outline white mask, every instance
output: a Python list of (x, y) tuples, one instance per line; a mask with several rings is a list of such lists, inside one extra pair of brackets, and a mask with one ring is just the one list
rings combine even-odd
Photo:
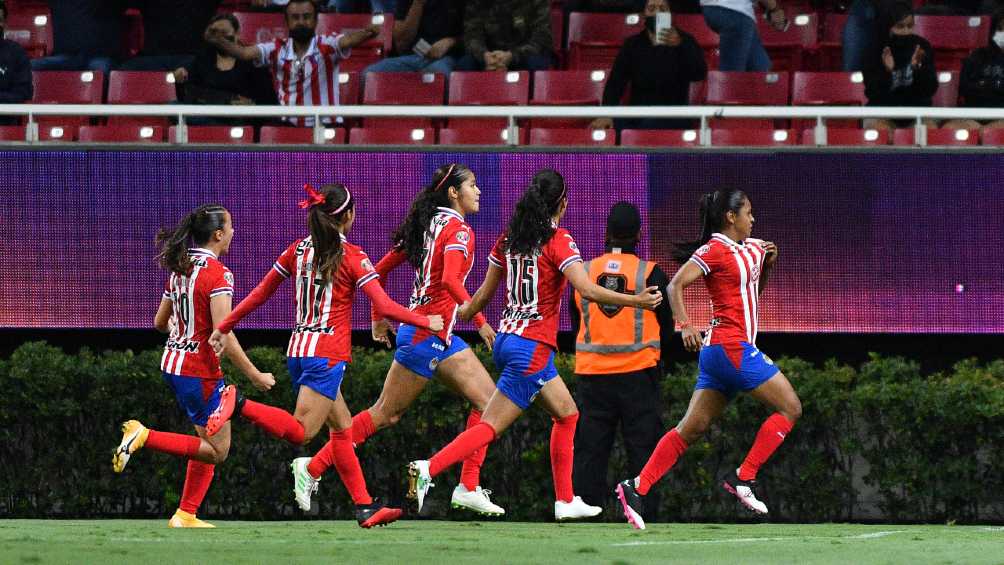
[(1004, 31), (996, 31), (993, 37), (994, 42), (999, 48), (1004, 49)]

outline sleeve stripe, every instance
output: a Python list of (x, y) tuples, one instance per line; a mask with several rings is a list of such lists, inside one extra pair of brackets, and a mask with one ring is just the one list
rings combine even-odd
[(170, 299), (172, 294), (165, 290), (163, 293), (162, 297), (165, 299)]
[(221, 295), (234, 295), (233, 289), (229, 288), (218, 288), (220, 289), (215, 289), (210, 292), (209, 297), (213, 297)]
[(468, 251), (466, 246), (457, 244), (453, 244), (445, 246), (444, 251), (460, 251), (466, 256), (468, 255)]
[(358, 280), (356, 284), (357, 288), (362, 286), (371, 281), (379, 278), (379, 274), (375, 272), (372, 272), (365, 275)]
[(488, 258), (489, 263), (498, 267), (503, 267), (503, 263), (501, 262), (492, 255), (489, 255)]
[(695, 255), (688, 259), (696, 264), (697, 264), (704, 274), (705, 275), (710, 274), (710, 269), (706, 263), (701, 259)]
[(279, 274), (285, 278), (289, 277), (290, 273), (277, 262), (275, 262), (272, 267)]
[(581, 256), (577, 254), (569, 257), (564, 261), (563, 261), (559, 267), (559, 271), (563, 271), (567, 268), (573, 264), (577, 262), (582, 262)]

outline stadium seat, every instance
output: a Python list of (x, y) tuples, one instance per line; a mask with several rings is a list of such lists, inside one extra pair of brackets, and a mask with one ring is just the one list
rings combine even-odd
[[(313, 144), (313, 128), (305, 127), (297, 127), (265, 126), (260, 129), (260, 144)], [(325, 140), (325, 144), (331, 144), (340, 145), (345, 143), (346, 137), (346, 133), (344, 128), (325, 128), (324, 132)]]
[(235, 12), (234, 14), (240, 25), (238, 36), (239, 40), (246, 44), (268, 43), (278, 38), (286, 38), (288, 34), (288, 29), (285, 23), (283, 14), (272, 12), (268, 13), (258, 12)]
[[(869, 129), (830, 127), (827, 131), (827, 146), (883, 146), (889, 144), (889, 135), (886, 129)], [(815, 146), (815, 132), (814, 128), (803, 129), (801, 141), (802, 145)]]
[(705, 54), (705, 60), (709, 69), (717, 69), (719, 56), (719, 35), (708, 27), (703, 15), (701, 14), (674, 14), (672, 16), (672, 22), (673, 26), (692, 35)]
[(583, 69), (610, 68), (625, 39), (640, 32), (644, 26), (644, 19), (638, 14), (618, 14), (573, 12), (569, 15), (567, 44), (568, 52), (568, 69)]
[(762, 19), (758, 19), (758, 29), (762, 42), (772, 61), (772, 70), (793, 72), (803, 69), (803, 54), (814, 52), (818, 45), (818, 16), (814, 13), (799, 13), (789, 15), (789, 26), (787, 30), (781, 31), (775, 29)]
[[(39, 141), (71, 142), (77, 140), (79, 125), (71, 122), (64, 124), (47, 123), (38, 125), (38, 137)], [(24, 139), (24, 126), (15, 126), (22, 131), (20, 139)]]
[(26, 138), (25, 126), (0, 126), (0, 142), (24, 142)]
[(708, 105), (752, 105), (785, 106), (789, 104), (789, 74), (784, 72), (733, 72), (709, 71), (707, 79), (707, 95), (706, 100)]
[[(162, 71), (112, 71), (110, 74), (107, 100), (108, 104), (167, 104), (176, 100), (176, 90), (173, 75)], [(108, 119), (109, 125), (135, 124), (167, 127), (168, 119), (161, 117), (113, 116)]]
[[(449, 83), (448, 101), (450, 106), (463, 105), (527, 105), (529, 98), (530, 74), (526, 71), (490, 71), (486, 72), (451, 72)], [(478, 126), (500, 128), (506, 127), (508, 121), (504, 118), (465, 118), (449, 120), (451, 126), (474, 127)]]
[(339, 84), (339, 102), (343, 105), (356, 105), (360, 103), (361, 99), (361, 74), (357, 72), (347, 72), (341, 71), (338, 76)]
[(936, 107), (956, 107), (958, 102), (959, 94), (959, 84), (960, 80), (958, 71), (938, 71), (938, 88), (932, 98), (932, 105)]
[(775, 130), (765, 129), (747, 129), (730, 128), (726, 129), (712, 129), (711, 134), (712, 146), (787, 146), (794, 145), (797, 140), (794, 130), (779, 129)]
[[(500, 129), (480, 127), (475, 128), (466, 127), (462, 128), (444, 128), (439, 131), (439, 145), (507, 145), (508, 133), (507, 128)], [(520, 144), (526, 145), (528, 128), (519, 128)]]
[(530, 144), (548, 146), (581, 146), (604, 147), (616, 145), (616, 134), (614, 130), (580, 128), (576, 129), (568, 128), (533, 128), (530, 132)]
[(164, 129), (160, 127), (129, 125), (119, 126), (84, 126), (79, 129), (78, 139), (82, 142), (99, 143), (139, 143), (164, 142)]
[(564, 15), (561, 5), (556, 6), (552, 4), (549, 14), (552, 37), (552, 50), (557, 58), (556, 64), (556, 68), (565, 68), (565, 59), (566, 53), (564, 47), (564, 34), (565, 30), (564, 23)]
[(340, 64), (341, 69), (347, 71), (359, 71), (385, 57), (392, 49), (394, 17), (392, 13), (378, 14), (323, 13), (318, 16), (317, 34), (337, 33), (342, 31), (363, 29), (372, 24), (382, 26), (382, 33), (352, 49), (352, 55)]
[[(396, 72), (394, 73), (369, 73), (365, 78), (363, 104), (374, 105), (419, 105), (440, 106), (444, 104), (446, 89), (445, 75), (437, 73)], [(363, 123), (366, 127), (385, 126), (404, 128), (425, 128), (432, 127), (432, 119), (417, 117), (396, 117), (392, 118), (364, 118)]]
[[(250, 144), (254, 142), (254, 131), (251, 126), (190, 126), (187, 129), (188, 143), (225, 144)], [(169, 130), (169, 141), (177, 144), (177, 126), (171, 126)]]
[[(970, 130), (962, 129), (958, 130), (944, 129), (937, 129), (927, 128), (927, 146), (970, 146), (979, 144), (979, 131), (974, 129)], [(907, 127), (905, 128), (896, 129), (893, 135), (893, 144), (899, 146), (915, 145), (915, 127)]]
[[(575, 106), (598, 105), (602, 102), (603, 91), (608, 73), (604, 70), (574, 70), (570, 71), (537, 71), (533, 77), (533, 93), (530, 104), (548, 106)], [(535, 127), (585, 127), (592, 120), (572, 118), (549, 118), (533, 120), (531, 125)]]
[(32, 76), (34, 92), (32, 102), (38, 104), (101, 104), (103, 91), (104, 79), (103, 74), (99, 71), (34, 71)]
[(982, 145), (993, 146), (999, 146), (1004, 145), (1004, 129), (1000, 128), (986, 128), (982, 130), (981, 139)]
[(946, 16), (916, 15), (914, 33), (928, 40), (936, 52), (935, 63), (938, 70), (960, 71), (962, 62), (974, 49), (986, 46), (990, 28), (990, 16)]
[(792, 77), (792, 104), (796, 106), (815, 105), (864, 105), (867, 101), (862, 73), (858, 72), (851, 73), (843, 72), (795, 72)]
[(689, 93), (689, 105), (703, 105), (706, 103), (707, 89), (707, 85), (706, 81), (690, 82)]
[(620, 145), (638, 147), (695, 147), (700, 145), (699, 132), (695, 130), (645, 130), (623, 129), (620, 135)]
[(47, 55), (51, 52), (53, 41), (50, 9), (43, 6), (33, 6), (17, 12), (11, 11), (7, 17), (3, 37), (19, 44), (28, 54), (31, 59)]
[(842, 70), (842, 32), (848, 18), (847, 14), (827, 13), (823, 16), (822, 25), (822, 34), (818, 45), (817, 58), (815, 68), (822, 71), (835, 71)]
[(431, 145), (435, 143), (434, 130), (430, 128), (418, 129), (380, 127), (376, 128), (352, 128), (349, 133), (349, 145)]

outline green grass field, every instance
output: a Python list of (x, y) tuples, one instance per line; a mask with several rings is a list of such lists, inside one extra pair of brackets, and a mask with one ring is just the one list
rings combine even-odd
[(976, 526), (826, 525), (780, 525), (656, 524), (639, 533), (619, 524), (578, 524), (402, 521), (385, 528), (363, 531), (352, 522), (337, 521), (261, 522), (216, 522), (216, 530), (168, 530), (165, 520), (58, 521), (54, 520), (0, 520), (0, 563), (79, 563), (160, 565), (174, 563), (391, 563), (398, 565), (417, 563), (578, 563), (831, 563), (848, 564), (887, 563), (1004, 564), (1004, 528)]

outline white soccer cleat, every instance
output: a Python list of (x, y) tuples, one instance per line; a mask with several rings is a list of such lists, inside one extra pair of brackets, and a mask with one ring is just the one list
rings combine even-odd
[(463, 508), (487, 516), (500, 516), (505, 514), (505, 510), (501, 507), (491, 502), (489, 497), (491, 490), (485, 490), (478, 486), (473, 491), (469, 490), (462, 484), (458, 484), (453, 492), (451, 502), (452, 507), (456, 509)]
[(423, 507), (426, 495), (431, 487), (435, 486), (432, 482), (429, 470), (429, 460), (416, 460), (408, 464), (409, 486), (407, 497), (417, 501), (417, 511), (420, 513)]
[(601, 507), (586, 504), (579, 496), (575, 496), (571, 502), (556, 501), (554, 506), (555, 518), (558, 521), (562, 521), (589, 518), (599, 515), (602, 511)]
[(291, 466), (294, 482), (294, 493), (296, 501), (301, 510), (309, 512), (311, 508), (311, 497), (317, 490), (320, 479), (316, 479), (312, 477), (306, 467), (312, 458), (306, 457), (301, 457), (293, 460)]
[(757, 499), (754, 490), (756, 484), (756, 480), (742, 481), (738, 478), (738, 471), (734, 474), (730, 473), (725, 479), (722, 484), (723, 488), (732, 495), (736, 496), (741, 503), (747, 508), (752, 511), (759, 514), (768, 514), (768, 509), (764, 503)]

